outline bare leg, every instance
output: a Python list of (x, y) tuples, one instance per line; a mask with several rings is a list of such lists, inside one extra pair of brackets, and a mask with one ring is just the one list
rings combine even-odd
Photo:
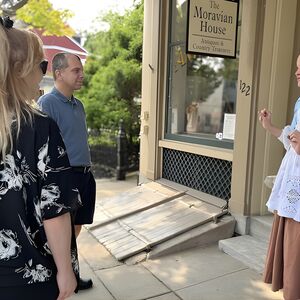
[(75, 225), (75, 237), (77, 238), (79, 236), (82, 226), (83, 225)]

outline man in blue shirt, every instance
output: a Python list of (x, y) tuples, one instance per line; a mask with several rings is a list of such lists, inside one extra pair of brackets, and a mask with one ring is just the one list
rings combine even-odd
[[(54, 56), (52, 63), (52, 68), (55, 86), (51, 92), (39, 98), (38, 103), (42, 111), (49, 115), (57, 123), (66, 146), (66, 150), (73, 170), (73, 178), (68, 180), (73, 180), (75, 187), (78, 188), (82, 205), (77, 209), (74, 220), (75, 226), (75, 233), (78, 237), (83, 224), (92, 224), (95, 206), (96, 184), (92, 173), (90, 170), (91, 164), (91, 160), (88, 142), (88, 137), (85, 112), (82, 103), (73, 96), (74, 91), (79, 90), (82, 86), (84, 77), (83, 72), (83, 67), (80, 58), (76, 55), (68, 53), (59, 53)], [(79, 285), (79, 289), (86, 289), (91, 288), (93, 284), (91, 279), (87, 280), (80, 279)]]

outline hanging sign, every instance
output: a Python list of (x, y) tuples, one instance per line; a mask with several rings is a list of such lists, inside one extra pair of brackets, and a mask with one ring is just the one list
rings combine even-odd
[(237, 33), (238, 21), (239, 1), (219, 0), (188, 0), (187, 48), (187, 53), (198, 54), (202, 54), (212, 56), (236, 58)]

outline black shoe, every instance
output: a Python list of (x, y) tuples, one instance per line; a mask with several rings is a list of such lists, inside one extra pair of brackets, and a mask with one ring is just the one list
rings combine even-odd
[(93, 284), (93, 281), (90, 279), (85, 280), (81, 278), (80, 277), (78, 284), (78, 290), (84, 290), (92, 288)]

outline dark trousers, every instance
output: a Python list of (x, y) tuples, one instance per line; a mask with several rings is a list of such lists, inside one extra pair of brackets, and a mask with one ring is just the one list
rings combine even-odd
[(93, 219), (95, 207), (96, 189), (96, 183), (92, 172), (85, 173), (79, 172), (73, 172), (73, 176), (74, 186), (78, 188), (82, 204), (82, 206), (79, 206), (77, 210), (74, 215), (74, 225), (93, 224)]

